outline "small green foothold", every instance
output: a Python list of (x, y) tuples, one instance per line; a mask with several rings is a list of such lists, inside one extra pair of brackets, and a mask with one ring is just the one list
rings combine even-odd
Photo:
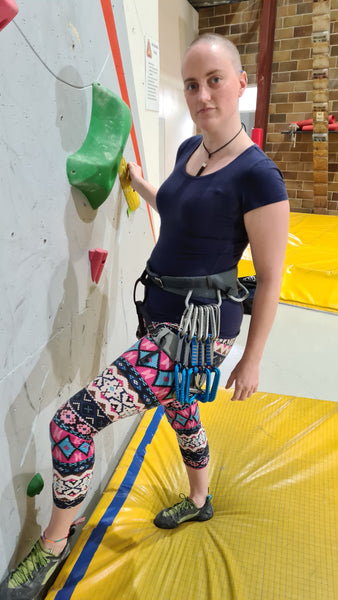
[(27, 488), (27, 495), (30, 497), (40, 494), (44, 486), (44, 482), (40, 473), (37, 473), (31, 480)]
[(97, 209), (108, 197), (114, 184), (123, 153), (132, 125), (132, 119), (129, 107), (121, 98), (95, 81), (92, 85), (92, 108), (90, 124), (85, 141), (79, 150), (67, 157), (67, 176), (71, 185), (81, 190), (88, 200), (93, 209)]

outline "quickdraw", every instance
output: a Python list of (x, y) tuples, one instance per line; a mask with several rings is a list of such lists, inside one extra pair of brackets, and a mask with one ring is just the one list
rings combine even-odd
[(220, 309), (222, 300), (220, 291), (218, 294), (218, 304), (195, 305), (189, 302), (192, 294), (192, 289), (186, 296), (184, 312), (182, 316), (178, 332), (178, 341), (175, 362), (175, 384), (176, 398), (182, 405), (196, 401), (205, 402), (210, 402), (215, 399), (220, 379), (220, 371), (214, 364), (214, 342), (219, 337), (220, 327)]

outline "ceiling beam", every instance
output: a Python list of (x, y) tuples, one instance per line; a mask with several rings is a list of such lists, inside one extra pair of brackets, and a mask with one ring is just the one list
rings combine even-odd
[(246, 1), (249, 1), (247, 0), (188, 0), (191, 5), (196, 9), (208, 7), (214, 7), (214, 6), (230, 4)]

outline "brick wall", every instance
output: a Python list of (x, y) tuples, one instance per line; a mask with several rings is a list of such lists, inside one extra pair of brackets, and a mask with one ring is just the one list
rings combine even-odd
[[(313, 118), (313, 93), (312, 72), (313, 64), (312, 41), (313, 0), (278, 0), (275, 33), (267, 140), (265, 151), (283, 172), (290, 200), (291, 210), (299, 212), (314, 212), (313, 150), (312, 133), (303, 133), (297, 134), (295, 147), (291, 147), (291, 137), (283, 133), (292, 121)], [(249, 1), (199, 9), (199, 23), (200, 33), (210, 31), (218, 33), (230, 39), (238, 48), (241, 55), (243, 65), (248, 74), (249, 84), (255, 84), (257, 71), (262, 0), (247, 0)], [(338, 0), (330, 0), (330, 45), (329, 68), (329, 113), (335, 115), (338, 120)], [(338, 132), (328, 134), (328, 173), (327, 200), (326, 213), (338, 215)]]

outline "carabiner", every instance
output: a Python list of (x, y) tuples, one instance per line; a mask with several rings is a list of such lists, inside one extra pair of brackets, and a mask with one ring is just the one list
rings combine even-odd
[(205, 390), (197, 394), (196, 398), (200, 401), (204, 403), (208, 402), (209, 401), (210, 393), (210, 372), (209, 368), (201, 368), (200, 367), (199, 372), (204, 372), (202, 373), (206, 376), (205, 389)]
[(237, 279), (237, 284), (240, 289), (239, 288), (239, 292), (242, 291), (243, 291), (243, 295), (238, 297), (236, 297), (230, 294), (228, 294), (228, 298), (235, 302), (240, 303), (247, 299), (250, 293), (244, 285)]
[(187, 310), (191, 305), (189, 303), (189, 301), (190, 300), (193, 290), (189, 290), (185, 299), (185, 305)]
[(214, 373), (214, 376), (211, 389), (210, 388), (209, 400), (207, 401), (211, 402), (215, 400), (219, 384), (220, 378), (220, 371), (217, 367), (213, 367), (209, 370)]
[(199, 307), (194, 305), (189, 305), (194, 307), (193, 308), (193, 309), (191, 318), (189, 322), (188, 333), (187, 337), (188, 341), (191, 341), (196, 332), (197, 326), (198, 317)]
[(186, 403), (190, 404), (194, 401), (196, 396), (197, 396), (197, 392), (191, 396), (190, 395), (190, 391), (191, 379), (193, 375), (195, 375), (198, 370), (198, 368), (196, 367), (192, 367), (187, 370), (187, 371), (185, 387), (185, 393)]
[(185, 335), (187, 333), (189, 325), (190, 325), (192, 313), (194, 308), (194, 304), (188, 304), (190, 305), (186, 305), (186, 308), (183, 313), (182, 316), (179, 327), (179, 332), (181, 336)]

